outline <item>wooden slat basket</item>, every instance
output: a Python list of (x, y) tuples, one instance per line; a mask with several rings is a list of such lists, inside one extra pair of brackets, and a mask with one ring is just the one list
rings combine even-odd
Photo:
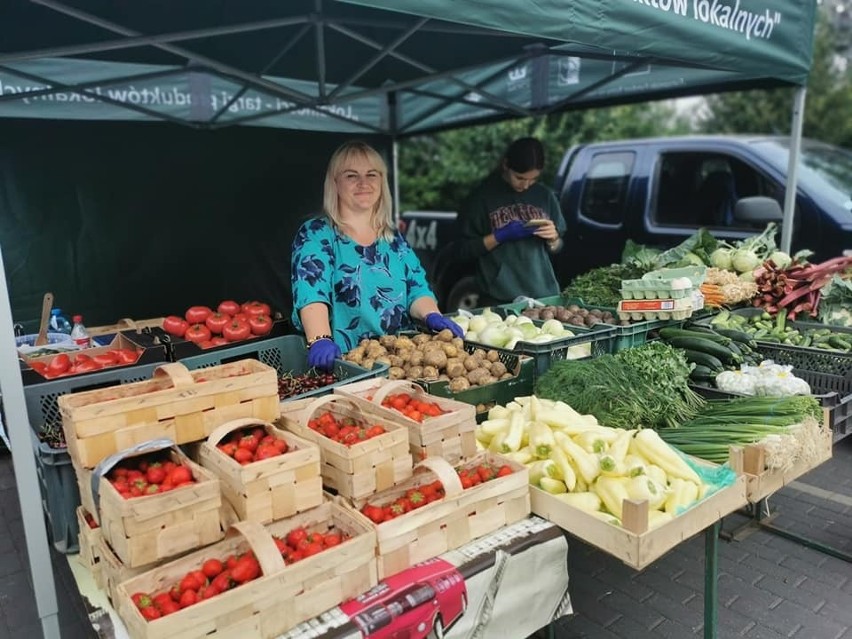
[[(318, 506), (323, 502), (322, 479), (320, 473), (320, 453), (317, 445), (286, 431), (277, 428), (270, 422), (253, 418), (244, 418), (225, 423), (212, 432), (207, 440), (200, 445), (199, 458), (201, 465), (217, 476), (221, 483), (222, 494), (235, 510), (240, 520), (249, 520), (266, 524)], [(288, 451), (281, 455), (243, 465), (217, 448), (217, 444), (234, 431), (247, 427), (261, 427), (268, 434), (287, 443)]]
[(176, 463), (188, 465), (196, 482), (167, 492), (125, 499), (103, 475), (99, 481), (99, 503), (102, 534), (124, 564), (133, 568), (170, 558), (181, 553), (216, 542), (225, 535), (220, 522), (221, 497), (220, 482), (213, 473), (193, 462), (175, 447), (169, 450), (169, 456)]
[[(437, 456), (446, 459), (451, 465), (476, 455), (475, 429), (476, 425), (476, 409), (473, 405), (447, 398), (430, 395), (420, 385), (408, 380), (389, 380), (381, 377), (345, 385), (335, 388), (334, 393), (352, 397), (357, 401), (366, 403), (365, 409), (392, 420), (398, 420), (408, 428), (410, 451), (415, 461)], [(382, 406), (383, 400), (390, 395), (403, 392), (408, 393), (424, 401), (435, 403), (444, 411), (443, 415), (427, 417), (421, 422), (412, 419), (393, 409)]]
[[(318, 507), (289, 519), (273, 523), (265, 528), (256, 522), (238, 522), (223, 541), (132, 578), (118, 586), (117, 609), (132, 639), (243, 639), (249, 637), (272, 639), (301, 623), (376, 585), (375, 532), (359, 516), (335, 503), (326, 502)], [(262, 577), (160, 619), (147, 623), (129, 597), (136, 592), (156, 593), (169, 589), (189, 571), (199, 569), (208, 558), (223, 559), (231, 554), (244, 552), (251, 548), (261, 564)], [(311, 532), (326, 532), (333, 528), (350, 536), (339, 545), (287, 566), (273, 541), (272, 535), (283, 537), (296, 526), (304, 526)]]
[(133, 577), (144, 573), (173, 560), (173, 558), (134, 568), (126, 566), (116, 554), (107, 541), (101, 535), (97, 543), (98, 552), (101, 559), (101, 570), (100, 583), (97, 584), (100, 589), (104, 591), (113, 607), (117, 608), (117, 585)]
[(90, 527), (86, 518), (87, 510), (82, 506), (77, 506), (76, 513), (78, 522), (79, 536), (79, 552), (78, 559), (83, 567), (87, 568), (90, 572), (96, 585), (103, 590), (104, 584), (102, 569), (103, 562), (100, 550), (100, 541), (102, 538), (102, 533), (100, 527), (94, 528)]
[[(352, 399), (338, 395), (329, 394), (315, 399), (308, 404), (296, 403), (296, 410), (286, 410), (283, 403), (281, 417), (284, 427), (297, 435), (318, 445), (321, 457), (321, 473), (324, 485), (343, 497), (354, 499), (362, 498), (400, 483), (411, 477), (413, 464), (409, 448), (407, 429), (396, 421), (367, 413)], [(385, 433), (350, 446), (337, 442), (314, 431), (308, 425), (311, 419), (324, 411), (330, 411), (337, 419), (350, 418), (360, 422), (380, 425), (386, 429)]]
[(440, 457), (429, 457), (418, 464), (414, 476), (403, 484), (378, 494), (367, 500), (356, 501), (353, 506), (360, 508), (367, 503), (381, 506), (390, 503), (411, 488), (418, 487), (438, 479), (444, 485), (445, 497), (380, 524), (373, 524), (376, 529), (379, 579), (394, 574), (422, 561), (435, 557), (528, 516), (530, 512), (529, 476), (527, 467), (498, 455), (483, 453), (463, 464), (462, 468), (474, 467), (485, 462), (498, 466), (508, 465), (513, 469), (512, 474), (463, 489), (456, 469)]
[(70, 454), (82, 467), (93, 468), (107, 456), (151, 439), (166, 438), (180, 444), (203, 439), (224, 422), (243, 417), (254, 417), (270, 421), (278, 416), (277, 372), (273, 368), (255, 360), (240, 361), (191, 372), (178, 362), (157, 367), (151, 380), (60, 396), (57, 401)]

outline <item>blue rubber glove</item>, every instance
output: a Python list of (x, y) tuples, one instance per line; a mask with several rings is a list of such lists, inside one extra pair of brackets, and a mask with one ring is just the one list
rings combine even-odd
[(308, 350), (307, 361), (309, 367), (329, 371), (333, 368), (335, 359), (341, 358), (341, 350), (335, 342), (329, 339), (320, 339), (312, 344)]
[(426, 326), (431, 330), (437, 333), (445, 329), (449, 329), (455, 337), (462, 338), (464, 333), (461, 327), (456, 323), (437, 312), (431, 312), (424, 319)]
[(514, 241), (527, 238), (533, 236), (536, 229), (532, 226), (528, 226), (523, 222), (519, 220), (514, 220), (492, 232), (498, 243), (502, 244), (510, 241)]

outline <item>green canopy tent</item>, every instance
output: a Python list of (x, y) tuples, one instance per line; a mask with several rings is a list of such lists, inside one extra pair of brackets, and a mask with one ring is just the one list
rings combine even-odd
[[(745, 88), (804, 85), (810, 67), (816, 3), (787, 0), (541, 0), (520, 3), (507, 0), (278, 0), (183, 2), (164, 0), (118, 3), (106, 0), (8, 0), (0, 5), (0, 22), (4, 27), (0, 60), (0, 118), (164, 122), (210, 130), (233, 125), (385, 135), (392, 139), (441, 129), (564, 110)], [(0, 273), (0, 340), (0, 384), (10, 428), (36, 598), (46, 637), (58, 636), (57, 611), (32, 458), (21, 381), (17, 371), (6, 272)], [(801, 118), (795, 117), (786, 214), (791, 216)], [(798, 92), (794, 114), (801, 115), (804, 89)]]

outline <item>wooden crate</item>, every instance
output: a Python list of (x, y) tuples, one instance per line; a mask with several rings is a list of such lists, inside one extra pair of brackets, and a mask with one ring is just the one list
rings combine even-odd
[(103, 535), (124, 564), (133, 568), (163, 560), (184, 552), (219, 541), (224, 535), (220, 519), (221, 495), (219, 480), (214, 474), (191, 461), (175, 448), (168, 451), (173, 461), (189, 465), (195, 480), (194, 484), (163, 493), (125, 499), (103, 475), (99, 482), (100, 521)]
[(162, 317), (140, 320), (134, 320), (130, 318), (121, 318), (115, 324), (90, 327), (86, 328), (91, 337), (111, 334), (127, 330), (134, 330), (139, 333), (146, 328), (162, 328), (164, 317)]
[[(413, 461), (409, 449), (407, 429), (395, 421), (365, 412), (353, 399), (329, 393), (306, 404), (300, 402), (291, 410), (288, 405), (282, 404), (282, 422), (284, 427), (297, 435), (318, 445), (321, 457), (321, 473), (324, 485), (343, 497), (354, 499), (362, 498), (400, 483), (412, 476)], [(322, 410), (329, 411), (339, 419), (347, 417), (383, 426), (388, 431), (381, 435), (350, 446), (339, 443), (316, 432), (308, 427), (308, 422)]]
[[(352, 597), (359, 595), (376, 584), (375, 533), (359, 516), (334, 503), (326, 502), (318, 507), (289, 519), (276, 522), (264, 528), (256, 522), (239, 522), (231, 529), (241, 534), (230, 534), (223, 541), (130, 579), (118, 586), (117, 609), (132, 639), (244, 639), (248, 637), (270, 639)], [(129, 597), (136, 592), (156, 593), (168, 589), (189, 571), (199, 569), (208, 558), (224, 558), (230, 554), (245, 551), (250, 547), (256, 553), (263, 572), (260, 578), (158, 620), (147, 623)], [(352, 537), (338, 546), (286, 566), (270, 535), (284, 536), (296, 526), (304, 526), (311, 531), (341, 530)]]
[[(420, 385), (408, 380), (389, 380), (385, 378), (376, 378), (336, 387), (334, 393), (351, 397), (366, 404), (365, 409), (392, 420), (397, 420), (408, 428), (410, 451), (415, 461), (435, 456), (443, 458), (454, 465), (475, 455), (477, 451), (475, 435), (476, 419), (476, 409), (473, 405), (447, 398), (430, 395)], [(437, 404), (445, 413), (439, 416), (429, 417), (420, 422), (411, 419), (398, 411), (381, 406), (382, 401), (389, 395), (406, 391), (419, 399)]]
[[(401, 571), (419, 562), (435, 557), (528, 516), (530, 512), (529, 476), (527, 467), (493, 453), (482, 453), (461, 466), (474, 466), (485, 461), (501, 466), (505, 463), (513, 468), (512, 474), (485, 482), (463, 490), (457, 471), (448, 463), (439, 457), (429, 457), (420, 462), (413, 477), (402, 485), (380, 493), (369, 499), (356, 501), (353, 506), (358, 509), (365, 503), (383, 505), (391, 502), (411, 488), (423, 485), (439, 479), (445, 488), (444, 498), (378, 525), (370, 523), (376, 528), (379, 579)], [(365, 521), (369, 520), (356, 510)]]
[[(222, 494), (235, 510), (240, 520), (249, 520), (266, 523), (285, 518), (321, 505), (323, 498), (322, 479), (320, 473), (320, 453), (317, 445), (293, 434), (279, 429), (269, 422), (252, 418), (229, 421), (216, 429), (199, 447), (199, 463), (218, 477), (221, 483)], [(286, 442), (289, 448), (288, 452), (282, 455), (244, 465), (219, 450), (216, 445), (233, 431), (248, 427), (261, 427), (269, 434)]]
[[(746, 502), (746, 477), (739, 474), (733, 484), (718, 490), (666, 523), (652, 530), (648, 530), (648, 501), (623, 500), (624, 511), (621, 527), (609, 523), (585, 511), (569, 505), (555, 496), (536, 487), (530, 487), (532, 512), (556, 524), (572, 535), (612, 555), (634, 569), (641, 570), (683, 541), (702, 531), (715, 522), (744, 506)], [(714, 465), (697, 459), (695, 463)]]
[(277, 372), (273, 368), (255, 360), (240, 361), (191, 372), (178, 362), (157, 367), (151, 380), (62, 396), (57, 399), (70, 455), (83, 467), (92, 468), (109, 455), (150, 439), (167, 438), (179, 444), (205, 439), (221, 423), (243, 417), (254, 417), (270, 421), (278, 416)]
[(819, 447), (815, 458), (806, 460), (800, 460), (789, 468), (770, 470), (765, 467), (765, 448), (759, 444), (747, 446), (742, 449), (732, 450), (731, 459), (732, 466), (735, 471), (744, 473), (746, 478), (746, 496), (749, 503), (756, 503), (776, 492), (789, 483), (828, 460), (832, 458), (832, 442), (833, 436), (830, 428), (826, 427), (820, 429)]
[(104, 589), (104, 584), (102, 570), (102, 559), (100, 549), (100, 542), (102, 535), (100, 528), (91, 528), (86, 520), (86, 515), (88, 511), (80, 505), (76, 510), (79, 533), (79, 552), (78, 559), (82, 566), (86, 568), (91, 572), (94, 582), (99, 588)]
[(94, 500), (91, 482), (93, 471), (82, 467), (72, 458), (72, 467), (74, 468), (81, 500), (81, 505), (84, 510), (92, 515), (97, 523), (100, 524), (100, 516)]

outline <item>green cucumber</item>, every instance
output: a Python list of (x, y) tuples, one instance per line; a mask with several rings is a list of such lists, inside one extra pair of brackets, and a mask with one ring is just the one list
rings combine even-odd
[(704, 352), (728, 364), (737, 364), (742, 361), (742, 357), (727, 348), (708, 339), (691, 337), (676, 337), (666, 341), (672, 346), (683, 349)]
[(685, 350), (684, 352), (686, 357), (689, 362), (704, 366), (715, 372), (720, 372), (724, 370), (724, 367), (721, 361), (717, 358), (703, 351)]
[(842, 337), (838, 335), (832, 335), (828, 341), (833, 347), (842, 350), (848, 350), (852, 347), (852, 343), (846, 340)]

